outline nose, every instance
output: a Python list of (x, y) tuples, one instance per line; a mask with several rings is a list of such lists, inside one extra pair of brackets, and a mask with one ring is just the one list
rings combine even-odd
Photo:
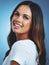
[(17, 18), (17, 22), (18, 21), (22, 23), (23, 19), (22, 16), (20, 16)]

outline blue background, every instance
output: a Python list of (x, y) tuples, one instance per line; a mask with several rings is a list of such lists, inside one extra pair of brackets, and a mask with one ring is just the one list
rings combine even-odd
[[(7, 37), (10, 31), (10, 16), (12, 12), (16, 6), (19, 2), (23, 1), (25, 0), (0, 0), (0, 65), (2, 65), (2, 63), (5, 53), (9, 48), (7, 42)], [(46, 36), (45, 41), (45, 42), (47, 54), (47, 61), (46, 65), (49, 65), (49, 50), (48, 52), (49, 48), (49, 0), (31, 0), (34, 2), (38, 3), (40, 6), (43, 12), (44, 21), (45, 33), (45, 38)]]

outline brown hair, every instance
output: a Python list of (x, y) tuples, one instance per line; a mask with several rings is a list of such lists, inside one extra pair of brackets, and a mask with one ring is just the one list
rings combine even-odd
[[(15, 11), (19, 6), (24, 5), (28, 5), (30, 7), (32, 14), (32, 24), (31, 28), (29, 32), (29, 38), (33, 41), (34, 41), (37, 47), (37, 48), (39, 55), (39, 61), (40, 65), (45, 65), (46, 63), (46, 56), (45, 43), (44, 45), (45, 41), (44, 43), (45, 37), (44, 27), (43, 20), (43, 16), (42, 11), (39, 5), (35, 3), (34, 3), (31, 1), (24, 1), (20, 3), (14, 10), (11, 16), (10, 20), (11, 20)], [(9, 52), (10, 52), (11, 48), (14, 43), (14, 42), (18, 41), (16, 39), (15, 33), (12, 31), (12, 27), (11, 30), (8, 36), (8, 44), (10, 48), (8, 52), (6, 53), (5, 57), (8, 56)]]

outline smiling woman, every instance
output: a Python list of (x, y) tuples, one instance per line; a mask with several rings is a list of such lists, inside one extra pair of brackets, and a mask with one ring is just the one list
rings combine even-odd
[[(29, 7), (30, 6), (22, 5), (14, 12), (12, 19), (12, 28), (13, 32), (15, 32), (17, 36), (17, 33), (21, 34), (19, 33), (24, 34), (24, 33), (27, 34), (25, 33), (29, 34), (26, 32), (28, 32), (31, 25), (32, 16), (31, 11)], [(25, 35), (25, 36), (26, 36), (27, 35)], [(24, 38), (24, 37), (23, 36), (23, 38)]]
[(5, 56), (4, 60), (3, 65), (45, 65), (46, 63), (46, 53), (44, 41), (45, 36), (44, 31), (43, 19), (43, 15), (40, 7), (38, 4), (34, 3), (31, 1), (23, 1), (25, 2), (21, 2), (14, 10), (10, 18), (11, 28), (11, 30), (8, 36), (8, 44), (10, 48), (6, 53)]

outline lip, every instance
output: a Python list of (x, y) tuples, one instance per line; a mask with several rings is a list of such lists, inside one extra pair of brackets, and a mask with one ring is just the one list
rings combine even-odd
[(14, 20), (13, 23), (14, 28), (18, 29), (19, 28), (23, 27), (23, 25), (17, 21)]

